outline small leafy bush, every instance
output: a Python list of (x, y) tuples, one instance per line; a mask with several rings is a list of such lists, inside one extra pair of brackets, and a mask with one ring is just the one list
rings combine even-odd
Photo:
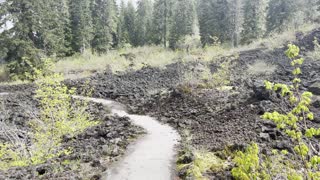
[(287, 57), (291, 60), (291, 65), (294, 69), (292, 72), (294, 78), (292, 81), (292, 85), (289, 85), (277, 83), (276, 84), (266, 81), (265, 83), (266, 89), (272, 91), (276, 92), (280, 92), (281, 97), (290, 104), (292, 108), (285, 113), (273, 112), (272, 113), (268, 112), (263, 115), (263, 119), (270, 120), (274, 122), (280, 130), (282, 130), (291, 138), (294, 143), (294, 148), (296, 159), (301, 161), (303, 166), (296, 168), (301, 168), (302, 173), (300, 178), (315, 179), (320, 179), (320, 171), (319, 167), (320, 163), (320, 156), (313, 156), (310, 154), (320, 154), (314, 147), (310, 139), (315, 136), (320, 135), (320, 129), (316, 129), (312, 127), (308, 127), (307, 122), (309, 120), (314, 120), (314, 115), (309, 109), (312, 99), (312, 93), (307, 91), (301, 91), (300, 88), (301, 80), (298, 76), (302, 73), (300, 68), (304, 61), (304, 58), (298, 58), (300, 50), (296, 45), (289, 44), (286, 53)]
[(43, 73), (39, 70), (34, 71), (36, 72), (38, 79), (36, 82), (37, 88), (35, 97), (40, 101), (40, 115), (30, 122), (30, 124), (32, 131), (29, 135), (30, 143), (21, 144), (17, 142), (0, 144), (0, 169), (7, 169), (11, 167), (35, 165), (43, 163), (50, 159), (65, 155), (72, 153), (72, 148), (62, 148), (62, 138), (67, 135), (72, 137), (82, 132), (89, 127), (97, 125), (98, 121), (93, 121), (90, 115), (86, 112), (87, 102), (72, 100), (72, 97), (75, 93), (75, 89), (69, 89), (64, 85), (62, 84), (63, 78), (60, 74), (54, 74), (43, 76)]
[(247, 148), (245, 152), (240, 152), (242, 151), (237, 152), (234, 161), (236, 164), (238, 166), (232, 169), (232, 173), (233, 177), (240, 180), (263, 179), (265, 178), (266, 174), (259, 164), (259, 149), (257, 144), (253, 144)]
[[(311, 138), (320, 135), (320, 129), (307, 126), (307, 121), (312, 121), (314, 118), (314, 114), (310, 111), (309, 107), (311, 103), (312, 93), (307, 91), (300, 91), (301, 78), (297, 77), (301, 74), (301, 66), (304, 62), (304, 58), (299, 58), (300, 48), (289, 43), (286, 53), (287, 57), (290, 59), (293, 69), (292, 73), (294, 77), (291, 85), (276, 83), (265, 81), (266, 89), (272, 92), (280, 94), (282, 100), (290, 104), (289, 109), (284, 112), (280, 113), (276, 111), (272, 112), (266, 112), (262, 117), (263, 119), (273, 121), (277, 126), (277, 128), (285, 132), (292, 140), (294, 147), (293, 157), (289, 156), (286, 157), (277, 155), (276, 158), (266, 156), (263, 158), (259, 158), (258, 145), (251, 145), (245, 153), (239, 152), (235, 159), (236, 166), (232, 171), (233, 176), (237, 179), (275, 179), (277, 175), (281, 174), (284, 179), (300, 180), (305, 179), (316, 180), (320, 179), (320, 157), (318, 156), (319, 152), (314, 147)], [(274, 171), (281, 168), (282, 172)], [(287, 152), (283, 152), (282, 154), (287, 154)]]
[(292, 160), (288, 159), (287, 158), (288, 151), (284, 150), (280, 152), (276, 150), (272, 151), (271, 155), (267, 156), (268, 155), (261, 155), (259, 152), (259, 148), (257, 144), (253, 143), (247, 148), (245, 152), (237, 151), (233, 160), (237, 166), (232, 169), (232, 173), (233, 177), (237, 180), (264, 180), (283, 179), (298, 180), (301, 178), (294, 168)]

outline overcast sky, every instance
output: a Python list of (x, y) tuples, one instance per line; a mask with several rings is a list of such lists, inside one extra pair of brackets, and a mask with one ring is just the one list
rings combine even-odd
[[(135, 4), (140, 0), (124, 0), (125, 4), (129, 1), (131, 1)], [(118, 4), (118, 6), (121, 2), (121, 0), (116, 0), (116, 1)], [(0, 0), (0, 1), (1, 1), (2, 0)]]

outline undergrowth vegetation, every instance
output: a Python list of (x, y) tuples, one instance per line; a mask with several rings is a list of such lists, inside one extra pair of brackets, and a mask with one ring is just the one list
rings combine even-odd
[(316, 38), (314, 41), (314, 50), (307, 53), (307, 57), (308, 57), (313, 60), (316, 61), (320, 61), (320, 44), (318, 40)]
[(226, 169), (231, 165), (228, 161), (222, 159), (214, 153), (210, 152), (206, 150), (198, 150), (191, 145), (191, 141), (192, 137), (189, 132), (185, 131), (183, 138), (182, 150), (179, 157), (177, 161), (177, 168), (180, 173), (180, 176), (183, 176), (184, 180), (189, 178), (197, 180), (205, 180), (209, 179), (205, 176), (206, 173), (219, 172), (220, 172)]
[(71, 147), (67, 148), (62, 148), (62, 140), (64, 136), (69, 136), (73, 137), (82, 132), (89, 127), (97, 125), (98, 121), (93, 121), (91, 115), (86, 111), (87, 105), (87, 101), (73, 100), (72, 97), (75, 93), (75, 89), (68, 89), (62, 82), (64, 78), (62, 75), (53, 73), (48, 75), (37, 69), (34, 69), (34, 74), (32, 74), (32, 78), (34, 78), (37, 88), (35, 96), (39, 102), (39, 115), (35, 115), (29, 125), (31, 129), (31, 133), (28, 133), (25, 141), (19, 141), (18, 135), (8, 127), (6, 134), (10, 142), (2, 143), (0, 145), (0, 169), (7, 169), (13, 167), (27, 166), (45, 163), (47, 160), (56, 158), (62, 155), (69, 155), (72, 151)]
[[(288, 109), (283, 112), (267, 112), (262, 117), (263, 119), (272, 121), (276, 124), (278, 129), (281, 130), (290, 137), (294, 147), (294, 153), (289, 155), (287, 151), (284, 151), (280, 153), (275, 150), (273, 151), (274, 157), (265, 155), (263, 156), (259, 154), (259, 149), (256, 144), (250, 145), (245, 153), (238, 152), (234, 160), (237, 166), (232, 171), (233, 176), (240, 180), (261, 179), (270, 179), (280, 178), (296, 180), (304, 179), (315, 180), (320, 179), (320, 160), (319, 153), (312, 141), (312, 137), (320, 135), (320, 129), (309, 127), (307, 121), (311, 121), (314, 119), (314, 115), (309, 109), (312, 99), (312, 93), (307, 91), (302, 91), (300, 88), (301, 80), (298, 76), (302, 73), (300, 68), (304, 61), (304, 59), (299, 57), (300, 48), (289, 43), (286, 53), (294, 70), (292, 72), (294, 78), (291, 84), (272, 83), (268, 81), (265, 81), (266, 89), (275, 93), (279, 93), (281, 99), (290, 105)], [(273, 172), (278, 169), (282, 171)], [(268, 163), (268, 159), (273, 161)]]
[[(308, 32), (316, 27), (316, 25), (312, 24), (303, 26), (301, 28), (294, 31), (289, 31), (278, 34), (273, 34), (263, 39), (257, 40), (250, 44), (237, 47), (230, 47), (230, 45), (217, 43), (203, 48), (200, 47), (198, 37), (186, 37), (183, 42), (180, 43), (179, 48), (174, 51), (157, 46), (129, 47), (125, 47), (115, 50), (111, 50), (103, 54), (92, 54), (90, 50), (85, 51), (80, 54), (76, 54), (72, 56), (58, 59), (53, 70), (54, 72), (64, 74), (64, 78), (77, 78), (90, 76), (92, 73), (104, 71), (106, 68), (115, 73), (125, 71), (129, 69), (138, 70), (146, 66), (158, 67), (162, 68), (169, 64), (176, 62), (180, 62), (201, 61), (205, 62), (218, 60), (222, 57), (233, 56), (240, 52), (259, 48), (263, 48), (270, 50), (281, 47), (288, 42), (291, 42), (296, 40), (295, 32), (298, 31), (304, 33)], [(43, 68), (46, 67), (45, 63), (42, 58), (40, 62), (29, 58), (22, 58), (21, 62), (16, 62), (8, 64), (2, 64), (0, 70), (0, 78), (3, 83), (9, 83), (6, 81), (14, 81), (14, 84), (23, 83), (27, 80), (30, 80), (26, 73), (32, 74), (33, 73), (30, 69), (36, 68), (46, 72)], [(310, 52), (309, 56), (314, 59), (318, 57), (318, 52), (316, 49), (314, 52)]]

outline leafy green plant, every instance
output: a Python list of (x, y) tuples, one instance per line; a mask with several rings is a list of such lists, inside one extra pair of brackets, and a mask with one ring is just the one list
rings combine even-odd
[(240, 152), (242, 151), (237, 152), (234, 161), (236, 164), (238, 166), (232, 169), (232, 173), (233, 177), (240, 180), (263, 179), (267, 179), (265, 170), (262, 169), (259, 162), (259, 148), (257, 144), (253, 144), (247, 148), (245, 152)]
[(39, 70), (34, 71), (36, 72), (38, 79), (36, 82), (37, 88), (35, 97), (39, 100), (40, 106), (40, 115), (34, 118), (30, 123), (32, 131), (29, 136), (31, 144), (8, 143), (0, 144), (0, 169), (5, 169), (18, 166), (26, 166), (40, 164), (46, 162), (47, 160), (72, 153), (72, 148), (62, 148), (62, 138), (67, 135), (72, 137), (82, 132), (89, 127), (97, 125), (98, 121), (93, 121), (89, 113), (86, 112), (87, 102), (85, 101), (72, 100), (72, 97), (75, 93), (75, 89), (68, 89), (62, 82), (64, 78), (58, 74), (54, 74), (43, 76), (43, 73)]
[(307, 91), (300, 91), (301, 78), (297, 77), (301, 74), (301, 66), (304, 62), (304, 58), (299, 58), (300, 48), (289, 43), (286, 53), (287, 57), (290, 59), (293, 69), (292, 73), (294, 77), (291, 85), (276, 83), (265, 81), (266, 89), (272, 92), (280, 94), (282, 100), (290, 104), (288, 110), (283, 110), (283, 114), (276, 111), (272, 112), (266, 112), (262, 117), (263, 119), (273, 121), (277, 126), (277, 128), (285, 132), (291, 139), (294, 145), (294, 159), (290, 156), (283, 157), (288, 153), (284, 151), (279, 155), (277, 151), (273, 152), (274, 156), (259, 158), (258, 146), (255, 144), (249, 147), (245, 153), (239, 152), (235, 159), (236, 167), (232, 170), (233, 176), (237, 179), (274, 179), (276, 175), (280, 174), (286, 179), (298, 180), (302, 179), (315, 180), (320, 179), (320, 160), (319, 153), (313, 146), (311, 139), (313, 137), (320, 134), (320, 129), (307, 126), (307, 121), (314, 119), (314, 114), (310, 111), (309, 107), (311, 103), (312, 93)]
[(235, 153), (234, 161), (237, 166), (232, 169), (232, 176), (237, 180), (263, 180), (282, 179), (299, 180), (300, 176), (299, 175), (294, 168), (293, 161), (287, 158), (288, 151), (284, 150), (280, 152), (276, 150), (272, 151), (271, 155), (261, 155), (259, 152), (259, 148), (257, 144), (253, 143), (248, 147), (244, 153), (240, 151)]
[(319, 152), (315, 150), (310, 139), (315, 136), (320, 134), (320, 129), (316, 129), (312, 127), (308, 127), (307, 122), (309, 120), (314, 120), (314, 114), (310, 111), (309, 107), (311, 103), (312, 99), (312, 93), (307, 91), (301, 91), (300, 88), (301, 80), (298, 76), (302, 73), (301, 70), (301, 66), (305, 60), (302, 58), (298, 58), (300, 50), (296, 45), (289, 44), (286, 53), (291, 62), (291, 66), (294, 68), (292, 72), (294, 78), (291, 85), (276, 83), (276, 84), (266, 81), (265, 82), (266, 89), (275, 92), (279, 92), (282, 98), (288, 102), (289, 102), (292, 108), (285, 113), (273, 112), (272, 113), (268, 112), (263, 115), (263, 119), (270, 120), (276, 124), (278, 128), (282, 130), (291, 138), (295, 145), (294, 149), (296, 158), (302, 161), (303, 167), (301, 176), (309, 179), (313, 179), (320, 178), (320, 174), (318, 165), (320, 164), (320, 156), (310, 156), (310, 154), (319, 154)]

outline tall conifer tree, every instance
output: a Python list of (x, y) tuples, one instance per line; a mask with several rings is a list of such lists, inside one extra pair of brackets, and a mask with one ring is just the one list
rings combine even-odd
[(94, 0), (93, 3), (92, 7), (93, 33), (92, 48), (94, 52), (96, 52), (100, 54), (102, 53), (106, 53), (110, 48), (114, 46), (116, 42), (114, 42), (114, 36), (116, 33), (116, 9), (115, 2), (112, 0)]
[(83, 52), (85, 49), (90, 48), (90, 43), (92, 39), (92, 22), (91, 11), (90, 7), (92, 6), (92, 2), (89, 1), (91, 0), (70, 0), (69, 3), (70, 20), (72, 33), (72, 47), (74, 51), (79, 52)]
[(137, 39), (137, 45), (142, 46), (149, 43), (152, 35), (151, 33), (152, 29), (152, 1), (148, 0), (140, 0), (139, 2), (138, 0), (137, 13), (136, 29)]
[(255, 39), (263, 37), (266, 31), (266, 18), (268, 2), (265, 0), (245, 0), (243, 10), (244, 14), (244, 18), (243, 31), (241, 32), (242, 36), (241, 42), (244, 43), (249, 43), (253, 41)]
[(170, 37), (169, 41), (170, 45), (170, 48), (176, 48), (176, 43), (187, 35), (192, 35), (194, 32), (194, 27), (196, 15), (195, 4), (196, 3), (192, 0), (178, 0), (176, 5), (175, 8), (174, 14), (173, 21), (170, 31)]

